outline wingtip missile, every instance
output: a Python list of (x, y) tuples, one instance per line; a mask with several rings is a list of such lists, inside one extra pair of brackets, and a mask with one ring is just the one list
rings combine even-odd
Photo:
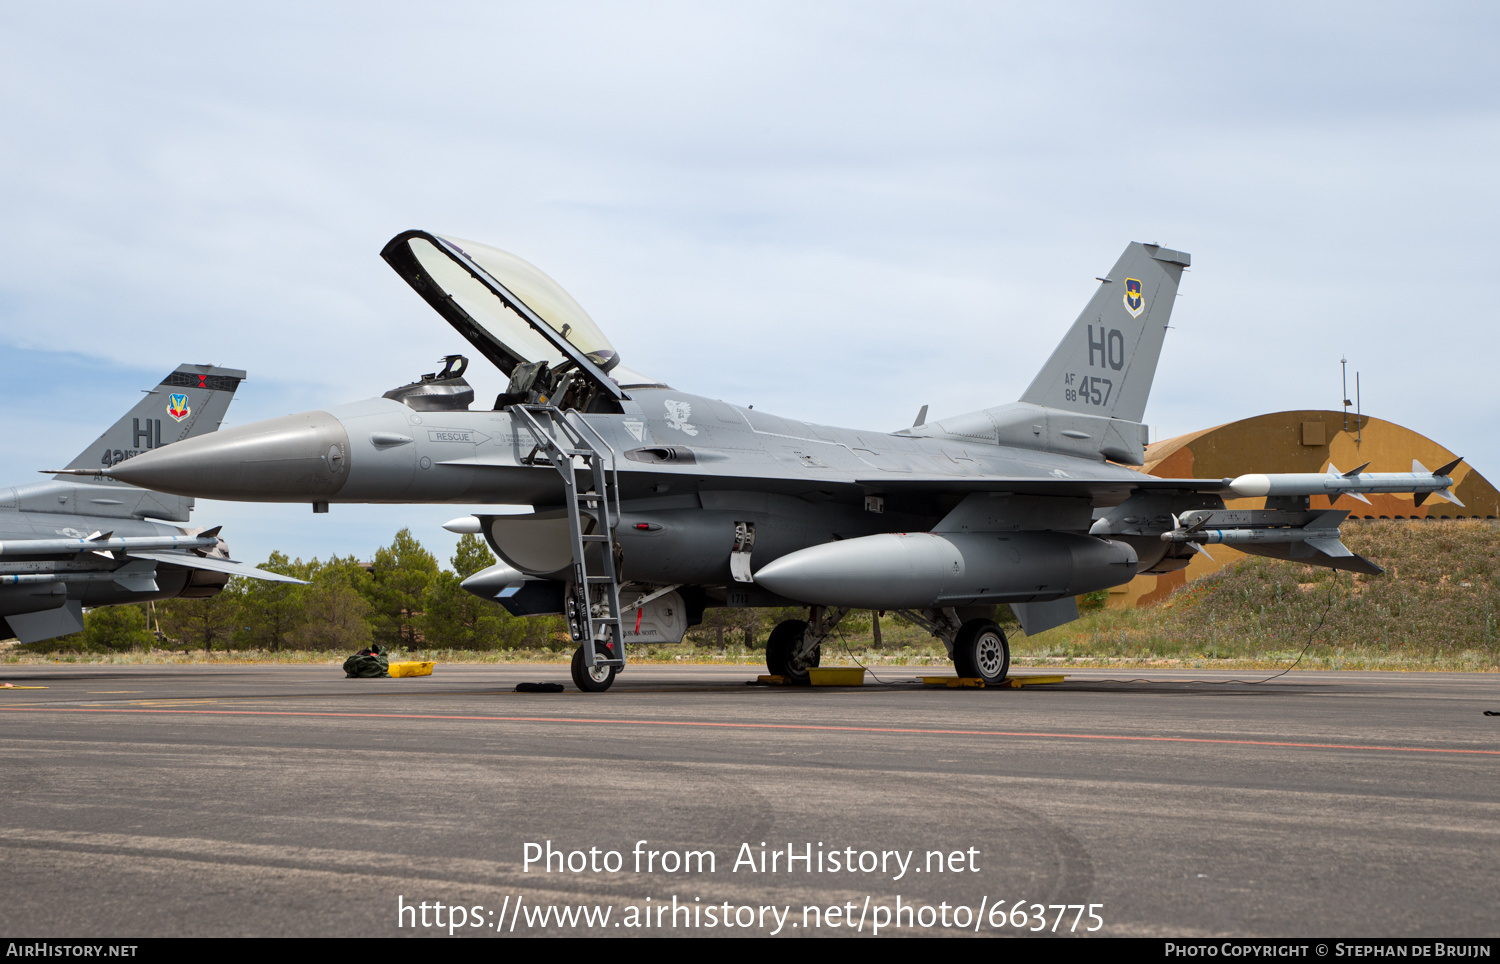
[[(1330, 462), (1326, 474), (1304, 473), (1249, 474), (1226, 480), (1225, 487), (1231, 495), (1242, 497), (1327, 495), (1331, 504), (1344, 494), (1370, 504), (1364, 493), (1381, 494), (1441, 494), (1451, 489), (1452, 480), (1440, 471), (1429, 473), (1414, 460), (1412, 473), (1367, 473), (1369, 462), (1350, 472), (1341, 472)], [(1443, 469), (1451, 470), (1453, 463)]]

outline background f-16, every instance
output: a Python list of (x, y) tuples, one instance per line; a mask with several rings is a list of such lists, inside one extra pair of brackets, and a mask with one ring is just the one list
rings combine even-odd
[(233, 561), (219, 531), (169, 523), (189, 523), (194, 499), (144, 490), (93, 471), (120, 465), (139, 454), (217, 430), (245, 372), (206, 365), (183, 364), (176, 369), (51, 480), (0, 488), (0, 630), (26, 644), (83, 630), (82, 608), (182, 597), (203, 597), (218, 594), (232, 574), (279, 581), (298, 581)]

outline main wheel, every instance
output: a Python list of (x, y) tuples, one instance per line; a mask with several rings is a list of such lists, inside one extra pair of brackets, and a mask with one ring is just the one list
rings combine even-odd
[(953, 659), (958, 676), (962, 678), (979, 678), (987, 684), (998, 683), (1005, 679), (1008, 673), (1010, 657), (1008, 641), (1003, 631), (995, 622), (987, 619), (975, 619), (967, 622), (961, 627), (955, 639)]
[(771, 675), (780, 676), (794, 684), (805, 685), (810, 682), (809, 668), (818, 666), (820, 661), (820, 646), (814, 649), (810, 655), (799, 660), (795, 657), (809, 625), (803, 620), (788, 620), (780, 623), (772, 630), (766, 645), (766, 657), (767, 667)]
[[(617, 674), (617, 667), (601, 665), (591, 668), (587, 664), (584, 649), (581, 645), (575, 652), (572, 660), (571, 673), (576, 686), (583, 692), (602, 692), (608, 690), (613, 683)], [(608, 657), (610, 651), (601, 646), (596, 648), (601, 656)]]

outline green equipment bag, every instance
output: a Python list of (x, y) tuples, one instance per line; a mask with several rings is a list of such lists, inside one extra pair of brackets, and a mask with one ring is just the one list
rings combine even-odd
[(385, 678), (389, 676), (389, 662), (386, 654), (377, 643), (348, 658), (343, 665), (347, 678)]

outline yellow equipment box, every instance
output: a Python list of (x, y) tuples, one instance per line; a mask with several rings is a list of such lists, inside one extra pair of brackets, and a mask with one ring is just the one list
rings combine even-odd
[(432, 675), (435, 662), (431, 661), (414, 661), (410, 662), (393, 662), (389, 664), (388, 671), (390, 677), (407, 677), (428, 676)]
[(814, 667), (809, 669), (810, 682), (811, 686), (862, 686), (865, 670), (861, 667)]

